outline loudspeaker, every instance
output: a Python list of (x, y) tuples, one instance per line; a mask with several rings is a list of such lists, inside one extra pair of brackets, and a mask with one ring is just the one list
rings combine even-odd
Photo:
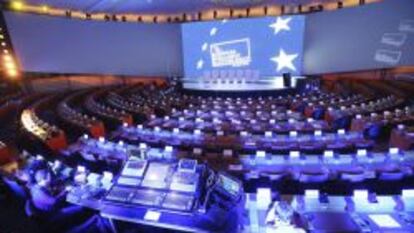
[(291, 86), (291, 74), (289, 73), (284, 73), (282, 74), (283, 78), (283, 84), (285, 88), (290, 88)]

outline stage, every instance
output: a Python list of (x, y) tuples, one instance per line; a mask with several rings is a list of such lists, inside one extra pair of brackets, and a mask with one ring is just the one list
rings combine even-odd
[(265, 77), (258, 79), (237, 78), (231, 79), (204, 79), (184, 78), (180, 80), (184, 92), (188, 94), (226, 96), (256, 96), (279, 95), (285, 95), (297, 93), (298, 88), (301, 89), (304, 87), (305, 79), (304, 77), (293, 77), (286, 83), (281, 75), (280, 77)]

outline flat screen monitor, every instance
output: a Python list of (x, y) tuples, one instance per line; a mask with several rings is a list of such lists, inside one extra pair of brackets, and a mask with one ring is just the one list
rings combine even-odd
[(226, 195), (232, 199), (236, 199), (239, 197), (242, 188), (240, 183), (236, 180), (226, 175), (220, 173), (217, 182), (217, 187), (220, 192)]

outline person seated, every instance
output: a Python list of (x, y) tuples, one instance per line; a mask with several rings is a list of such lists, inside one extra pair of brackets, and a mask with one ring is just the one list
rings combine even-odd
[(101, 219), (91, 211), (89, 211), (80, 206), (72, 205), (66, 203), (66, 198), (67, 190), (64, 185), (56, 176), (48, 165), (46, 161), (39, 161), (33, 165), (33, 170), (29, 171), (32, 175), (29, 187), (31, 198), (28, 203), (28, 210), (32, 216), (42, 224), (48, 231), (55, 232), (83, 232), (90, 228), (97, 227), (96, 232), (106, 232), (105, 227), (100, 228), (101, 224)]

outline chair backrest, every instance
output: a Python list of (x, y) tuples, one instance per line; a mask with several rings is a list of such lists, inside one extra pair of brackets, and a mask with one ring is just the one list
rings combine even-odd
[(329, 175), (325, 173), (317, 174), (313, 174), (301, 173), (299, 179), (300, 182), (305, 183), (321, 183), (327, 181), (329, 177)]
[(342, 173), (340, 177), (343, 180), (353, 182), (361, 182), (365, 180), (365, 174), (363, 173)]
[(388, 181), (396, 181), (400, 180), (404, 178), (404, 173), (402, 172), (381, 172), (379, 175), (379, 180)]
[(96, 162), (95, 156), (94, 158), (93, 154), (81, 152), (81, 155), (85, 160), (94, 162), (95, 160)]

